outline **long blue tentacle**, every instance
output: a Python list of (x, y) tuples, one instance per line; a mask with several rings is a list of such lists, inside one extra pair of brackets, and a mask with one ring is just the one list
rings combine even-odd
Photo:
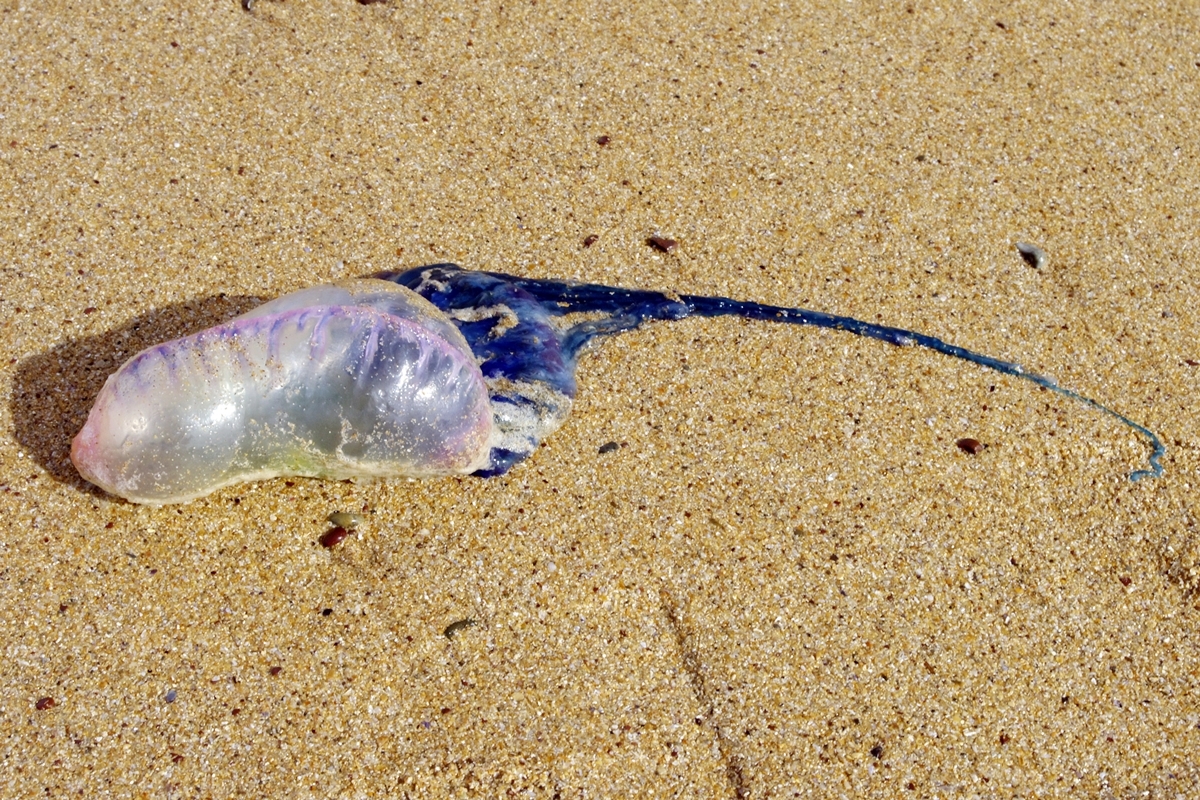
[[(674, 320), (692, 316), (736, 316), (748, 319), (842, 330), (895, 345), (922, 347), (1027, 381), (1106, 413), (1145, 437), (1152, 448), (1148, 468), (1131, 472), (1130, 480), (1162, 476), (1165, 445), (1155, 433), (1124, 415), (1092, 399), (1058, 385), (1054, 379), (1024, 370), (1019, 364), (990, 357), (925, 334), (828, 313), (715, 297), (671, 294), (557, 280), (538, 280), (497, 273), (468, 271), (451, 264), (439, 264), (398, 273), (385, 273), (380, 275), (417, 291), (455, 319), (481, 363), (486, 377), (545, 385), (572, 399), (575, 393), (575, 369), (581, 350), (595, 339), (634, 329), (650, 320)], [(499, 474), (532, 451), (493, 453), (493, 465), (485, 474)], [(571, 325), (555, 324), (555, 319), (573, 314), (594, 315)], [(513, 397), (511, 392), (493, 401), (508, 403), (537, 400)], [(497, 310), (490, 316), (479, 314), (480, 308)]]

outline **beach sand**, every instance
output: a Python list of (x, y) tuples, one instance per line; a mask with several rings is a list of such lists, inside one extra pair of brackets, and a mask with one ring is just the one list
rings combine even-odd
[[(1200, 17), (1185, 4), (1013, 3), (599, 5), (526, 0), (478, 5), (298, 0), (117, 3), (0, 0), (0, 646), (0, 794), (9, 797), (1196, 797), (1200, 791), (1200, 515), (1192, 484), (1200, 479), (1200, 313), (1196, 306), (1200, 187)], [(68, 462), (69, 447), (105, 377), (140, 348), (215, 324), (262, 301), (313, 283), (441, 261), (473, 268), (803, 306), (921, 331), (1044, 374), (1150, 428), (1167, 444), (1163, 477), (1129, 481), (1151, 455), (1147, 438), (1088, 405), (948, 357), (830, 331), (727, 319), (657, 323), (607, 342), (583, 359), (572, 417), (534, 456), (502, 477), (360, 483), (281, 479), (233, 487), (181, 506), (137, 507), (89, 487)], [(317, 543), (331, 511), (358, 510), (365, 521), (335, 549)], [(1041, 269), (1023, 261), (1014, 244), (1032, 241), (1049, 255)], [(680, 242), (670, 254), (646, 245), (653, 234)], [(986, 446), (973, 455), (955, 445), (969, 436)]]

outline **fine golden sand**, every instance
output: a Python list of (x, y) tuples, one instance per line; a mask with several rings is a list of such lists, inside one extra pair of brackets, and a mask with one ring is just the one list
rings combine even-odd
[[(1200, 19), (1191, 3), (847, 3), (577, 4), (522, 0), (471, 5), (311, 0), (96, 2), (0, 0), (0, 795), (7, 797), (1138, 797), (1200, 797), (1199, 429)], [(804, 306), (919, 330), (1042, 373), (1147, 425), (1168, 444), (1163, 478), (1129, 482), (1151, 452), (1144, 438), (1087, 405), (947, 357), (829, 331), (722, 319), (655, 324), (607, 342), (582, 361), (575, 412), (537, 454), (501, 478), (364, 483), (277, 480), (231, 488), (182, 506), (136, 507), (87, 486), (66, 458), (103, 379), (140, 348), (220, 322), (264, 300), (316, 282), (439, 261), (477, 268)], [(330, 511), (358, 511), (363, 522), (333, 549), (319, 545)], [(1023, 261), (1015, 242), (1036, 243), (1049, 257), (1040, 270)], [(654, 234), (679, 241), (668, 254), (647, 245)], [(985, 445), (973, 455), (954, 445), (967, 436)]]

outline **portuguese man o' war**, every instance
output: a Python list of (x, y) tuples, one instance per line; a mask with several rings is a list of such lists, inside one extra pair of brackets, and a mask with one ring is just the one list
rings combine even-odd
[(726, 316), (844, 330), (899, 346), (919, 346), (1031, 382), (1106, 413), (1147, 438), (1152, 448), (1148, 468), (1130, 473), (1131, 480), (1161, 475), (1165, 446), (1153, 432), (1116, 411), (1013, 363), (985, 356), (928, 335), (821, 312), (712, 297), (674, 294), (466, 270), (452, 264), (439, 264), (287, 294), (222, 325), (142, 351), (109, 377), (72, 448), (72, 460), (85, 478), (109, 492), (139, 503), (181, 503), (234, 483), (278, 476), (329, 477), (426, 477), (451, 474), (500, 475), (531, 454), (567, 419), (576, 391), (577, 360), (590, 343), (655, 320)]

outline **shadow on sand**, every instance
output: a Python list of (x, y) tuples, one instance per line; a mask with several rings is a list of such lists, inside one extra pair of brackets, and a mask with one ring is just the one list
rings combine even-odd
[(105, 380), (133, 355), (145, 348), (219, 324), (262, 303), (261, 298), (248, 296), (227, 296), (223, 294), (181, 302), (151, 311), (116, 329), (67, 341), (22, 360), (15, 369), (10, 405), (14, 437), (26, 452), (57, 481), (102, 494), (79, 476), (69, 459), (71, 441), (84, 424), (88, 413)]

